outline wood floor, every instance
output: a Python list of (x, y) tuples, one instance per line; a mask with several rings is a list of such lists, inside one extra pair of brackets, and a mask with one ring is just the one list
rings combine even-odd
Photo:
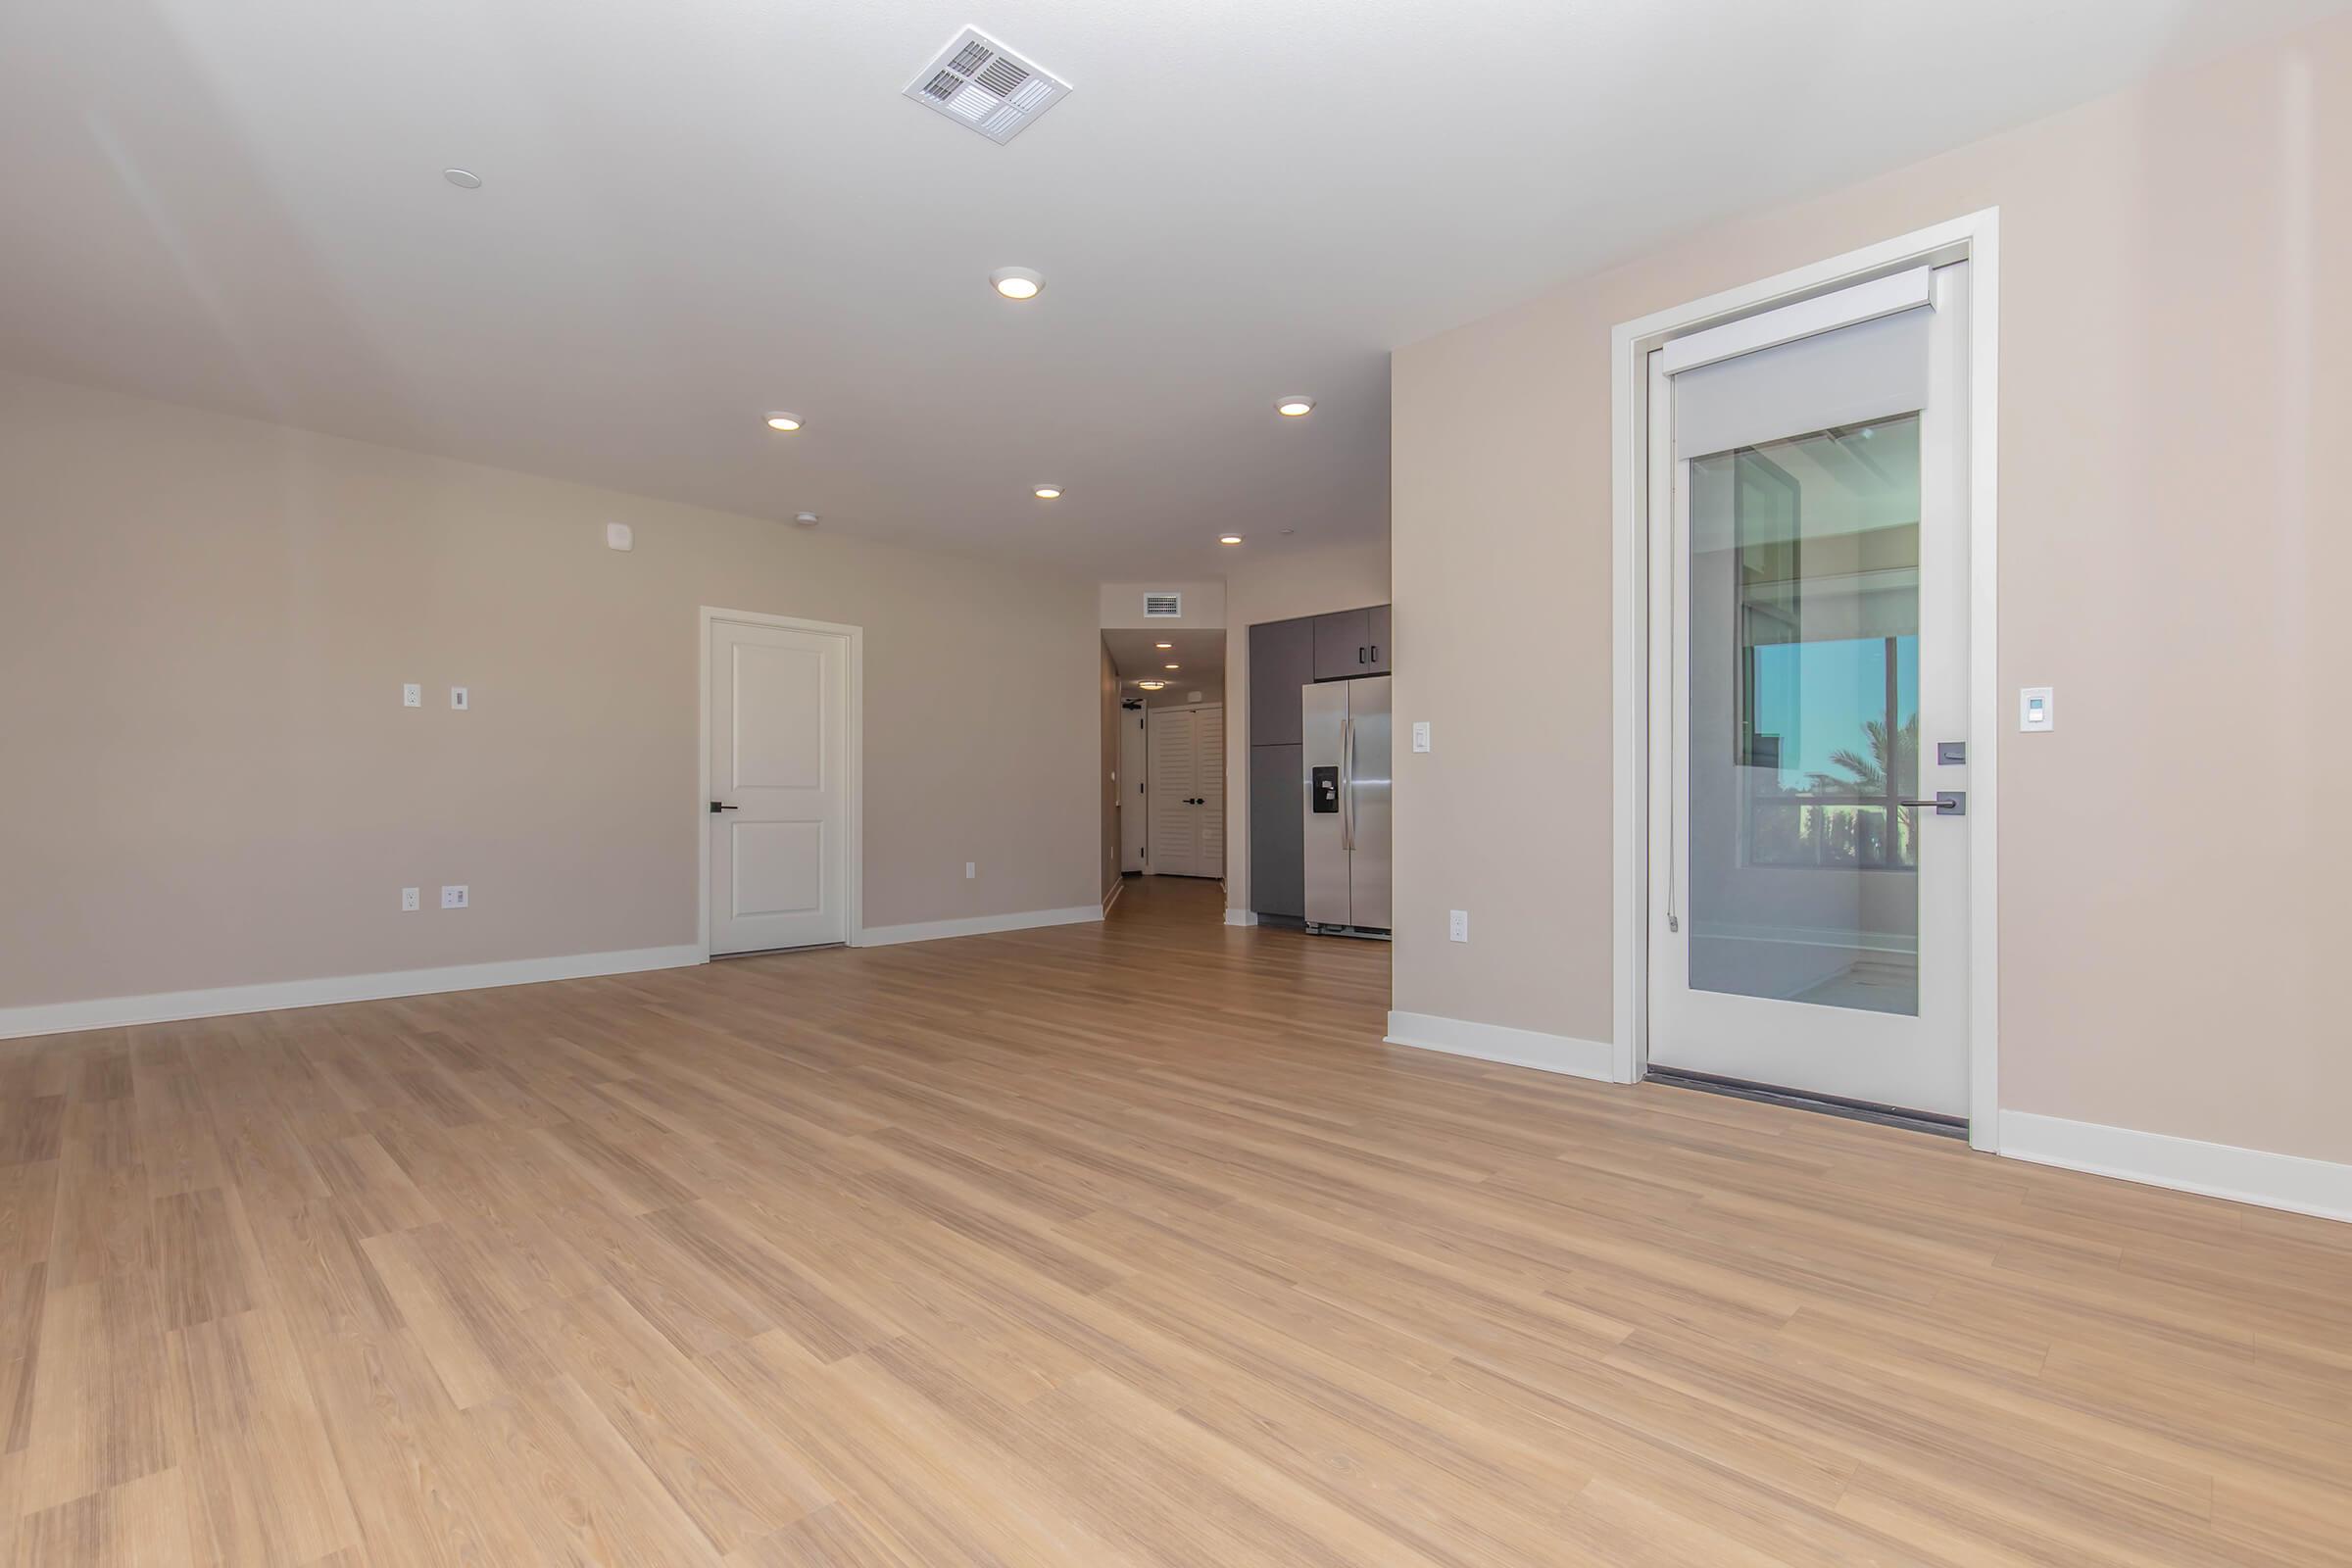
[(0, 1044), (0, 1563), (881, 1565), (1901, 1564), (2352, 1563), (2352, 1229), (1976, 1156), (1952, 1143), (1677, 1090), (1598, 1086), (1381, 1046), (1386, 948), (1219, 925), (1213, 884), (1134, 884), (1109, 924)]

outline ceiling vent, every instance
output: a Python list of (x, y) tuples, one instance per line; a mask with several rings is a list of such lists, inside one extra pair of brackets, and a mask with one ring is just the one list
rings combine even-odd
[(1147, 618), (1182, 618), (1181, 596), (1179, 592), (1148, 592), (1144, 599), (1144, 613)]
[(974, 28), (967, 27), (907, 84), (903, 93), (1001, 144), (1011, 139), (1070, 90), (1068, 84), (1009, 51)]

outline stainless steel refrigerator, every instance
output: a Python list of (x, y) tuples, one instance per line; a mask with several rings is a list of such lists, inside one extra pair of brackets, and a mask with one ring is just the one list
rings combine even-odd
[(1386, 934), (1392, 927), (1393, 886), (1392, 818), (1392, 680), (1387, 675), (1310, 684), (1302, 688), (1301, 764), (1304, 787), (1304, 918), (1309, 928)]

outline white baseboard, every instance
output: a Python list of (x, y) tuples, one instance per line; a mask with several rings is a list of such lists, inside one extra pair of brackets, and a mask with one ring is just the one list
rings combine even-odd
[(1591, 1079), (1614, 1081), (1614, 1047), (1608, 1043), (1433, 1015), (1392, 1010), (1388, 1016), (1387, 1043)]
[(679, 946), (238, 986), (0, 1008), (0, 1039), (507, 986), (695, 965), (707, 961), (698, 946)]
[(1228, 907), (1224, 912), (1224, 923), (1231, 926), (1244, 927), (1253, 927), (1259, 923), (1258, 916), (1254, 911)]
[(1102, 912), (1106, 915), (1122, 895), (1126, 884), (1124, 875), (1112, 886), (1102, 902)]
[(868, 927), (859, 933), (852, 946), (873, 947), (1078, 923), (1101, 922), (1105, 911), (1102, 906), (1083, 906), (1023, 911), (884, 927)]
[(1999, 1152), (2005, 1156), (2145, 1184), (2343, 1221), (2352, 1221), (2352, 1165), (2005, 1109), (1999, 1116)]

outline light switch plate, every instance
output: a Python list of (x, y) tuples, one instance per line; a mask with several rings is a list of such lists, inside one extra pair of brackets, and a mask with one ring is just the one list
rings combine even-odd
[(450, 690), (450, 706), (452, 710), (465, 710), (469, 707), (468, 689), (463, 686), (452, 686)]
[(613, 551), (626, 552), (633, 550), (633, 533), (629, 524), (613, 522), (607, 525), (606, 536), (608, 547)]
[(1466, 944), (1469, 940), (1469, 925), (1467, 911), (1457, 909), (1450, 911), (1449, 926), (1449, 939), (1453, 942)]
[(441, 908), (446, 909), (462, 909), (469, 906), (469, 890), (467, 885), (444, 885), (441, 889)]
[(421, 708), (421, 685), (416, 683), (408, 683), (403, 685), (403, 706), (407, 708)]
[(1415, 721), (1412, 725), (1412, 752), (1419, 754), (1431, 753), (1431, 723), (1427, 721)]
[(2024, 687), (2020, 693), (2019, 726), (2021, 731), (2039, 732), (2055, 730), (2054, 687)]
[(965, 879), (976, 879), (977, 873), (976, 862), (966, 861), (964, 869)]

